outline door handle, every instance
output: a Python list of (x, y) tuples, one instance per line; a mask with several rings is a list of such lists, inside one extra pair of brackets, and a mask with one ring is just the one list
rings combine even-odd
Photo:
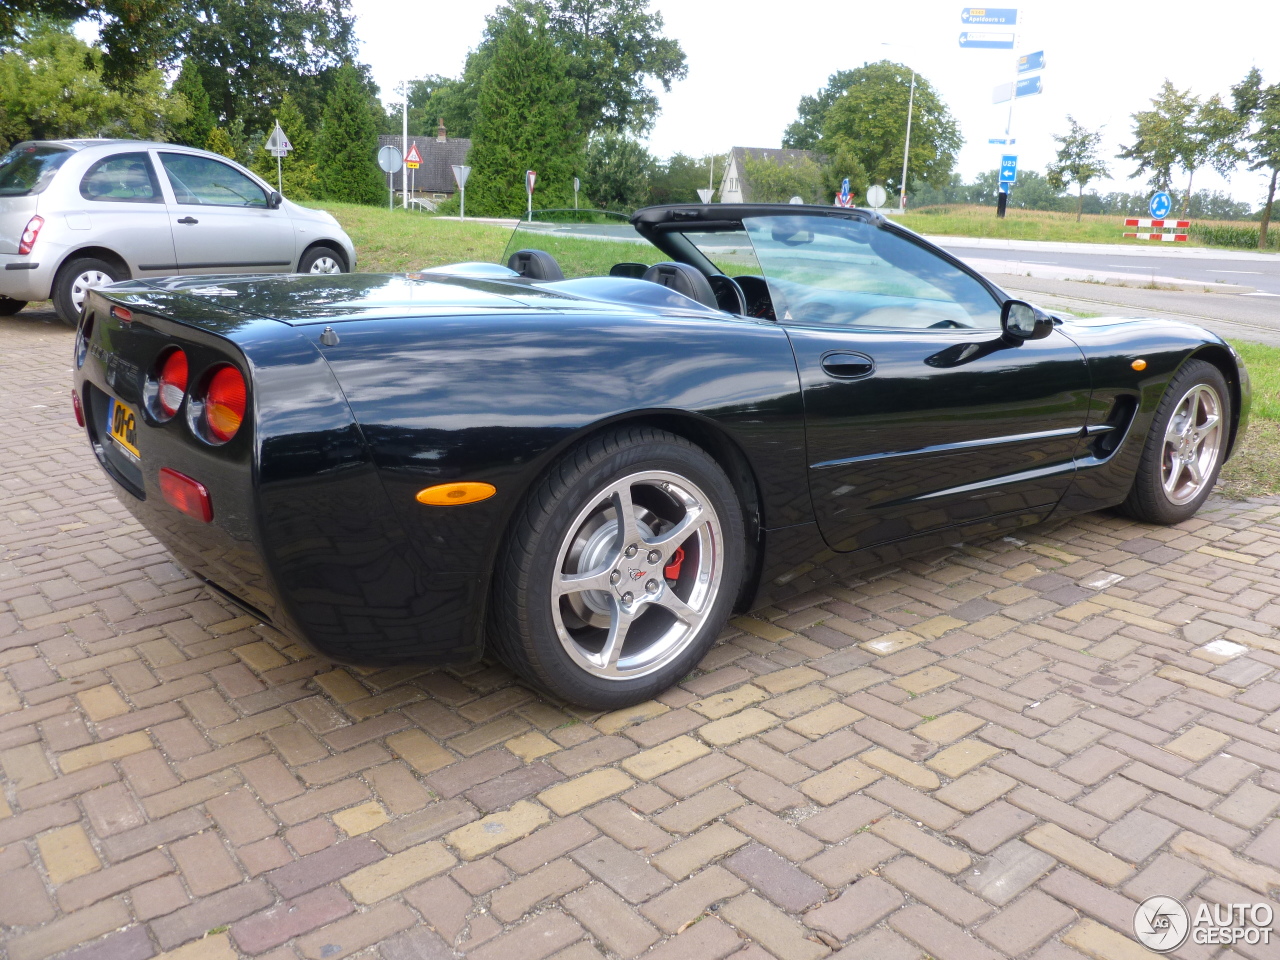
[(873, 359), (865, 355), (856, 353), (839, 352), (829, 354), (823, 357), (821, 363), (822, 368), (829, 376), (840, 379), (855, 379), (865, 377), (873, 373), (875, 367)]
[(198, 219), (188, 216), (177, 220), (177, 223), (187, 225), (191, 225), (198, 224)]

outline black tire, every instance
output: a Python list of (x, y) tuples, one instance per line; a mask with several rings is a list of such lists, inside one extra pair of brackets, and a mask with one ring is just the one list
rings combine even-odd
[(24, 301), (2, 296), (0, 296), (0, 316), (9, 316), (17, 314), (27, 305), (28, 301)]
[[(298, 266), (298, 273), (311, 273), (316, 264), (324, 258), (331, 260), (338, 268), (337, 272), (346, 273), (349, 269), (345, 256), (341, 251), (326, 245), (317, 245), (304, 252)], [(335, 271), (319, 271), (327, 274)]]
[[(740, 589), (744, 566), (745, 540), (742, 506), (730, 481), (712, 457), (688, 440), (651, 427), (622, 427), (590, 439), (565, 454), (531, 492), (524, 506), (517, 512), (497, 565), (491, 596), (489, 638), (496, 656), (529, 682), (562, 699), (596, 709), (617, 709), (649, 699), (686, 676), (704, 656), (727, 620)], [(612, 485), (636, 483), (634, 515), (644, 513), (639, 501), (666, 488), (646, 474), (672, 478), (706, 499), (697, 501), (714, 517), (680, 540), (694, 558), (689, 569), (669, 580), (667, 560), (653, 561), (656, 551), (625, 561), (622, 540), (605, 530), (608, 556), (598, 570), (630, 564), (648, 566), (648, 571), (627, 568), (639, 599), (630, 637), (640, 646), (625, 645), (623, 651), (665, 649), (645, 673), (616, 679), (598, 675), (576, 662), (558, 632), (571, 614), (568, 596), (553, 599), (553, 582), (571, 571), (561, 571), (571, 539), (583, 529), (582, 518), (591, 509), (615, 510), (603, 498)], [(693, 583), (704, 568), (713, 571), (708, 582), (719, 581), (714, 593), (703, 597), (704, 611), (697, 625), (681, 619), (662, 610), (641, 591), (653, 592), (655, 599), (668, 594), (694, 603)], [(682, 634), (678, 643), (645, 645), (645, 634), (661, 635), (664, 629)], [(598, 602), (609, 602), (615, 618), (623, 606), (608, 588), (592, 593)], [(643, 530), (639, 536), (659, 539), (664, 533)], [(638, 627), (643, 616), (651, 617), (644, 629)], [(585, 603), (586, 590), (572, 595)]]
[[(1120, 508), (1123, 513), (1140, 521), (1162, 525), (1176, 524), (1193, 517), (1211, 493), (1224, 459), (1232, 423), (1231, 394), (1222, 372), (1213, 364), (1199, 360), (1189, 360), (1174, 376), (1165, 390), (1144, 445), (1132, 488)], [(1166, 435), (1184, 400), (1198, 389), (1208, 388), (1216, 397), (1220, 425), (1212, 457), (1204, 456), (1209, 463), (1200, 468), (1201, 481), (1188, 485), (1183, 498), (1171, 498), (1163, 483), (1165, 477)]]
[(97, 258), (78, 258), (66, 262), (59, 270), (54, 282), (53, 301), (57, 314), (62, 321), (73, 328), (77, 327), (80, 319), (80, 311), (75, 302), (75, 289), (80, 278), (87, 274), (93, 273), (100, 274), (106, 278), (106, 282), (115, 282), (127, 278), (127, 274), (116, 265)]

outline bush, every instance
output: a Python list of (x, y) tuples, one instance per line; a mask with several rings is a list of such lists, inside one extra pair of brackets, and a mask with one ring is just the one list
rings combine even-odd
[[(1188, 230), (1189, 237), (1211, 246), (1247, 249), (1259, 249), (1259, 228), (1247, 226), (1231, 226), (1212, 224), (1201, 224), (1193, 223)], [(1268, 235), (1267, 249), (1280, 249), (1280, 231)]]

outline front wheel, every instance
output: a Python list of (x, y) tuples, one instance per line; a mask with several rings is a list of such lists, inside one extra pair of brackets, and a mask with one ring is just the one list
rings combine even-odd
[(497, 656), (527, 680), (568, 701), (599, 709), (616, 709), (648, 699), (687, 675), (712, 645), (737, 598), (744, 562), (744, 527), (741, 508), (731, 482), (707, 452), (680, 437), (647, 427), (621, 428), (586, 442), (566, 455), (533, 492), (516, 520), (499, 565), (492, 600), (492, 637)]
[(346, 272), (345, 259), (335, 250), (326, 246), (317, 246), (305, 252), (299, 264), (298, 273), (326, 274), (338, 274)]
[(1204, 361), (1191, 360), (1172, 378), (1159, 405), (1145, 444), (1133, 486), (1122, 508), (1123, 512), (1140, 521), (1165, 525), (1177, 524), (1194, 516), (1212, 491), (1225, 457), (1231, 420), (1230, 395), (1224, 376), (1217, 367)]

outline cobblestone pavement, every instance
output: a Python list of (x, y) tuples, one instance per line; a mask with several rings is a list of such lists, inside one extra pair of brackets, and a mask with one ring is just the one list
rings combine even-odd
[[(116, 504), (71, 417), (67, 384), (71, 333), (39, 315), (0, 321), (0, 771), (0, 927), (6, 960), (143, 960), (161, 954), (184, 960), (335, 960), (357, 954), (389, 960), (527, 960), (783, 958), (1124, 958), (1148, 955), (1129, 938), (1135, 903), (1157, 892), (1192, 902), (1257, 902), (1280, 888), (1280, 678), (1280, 502), (1218, 503), (1178, 529), (1148, 528), (1102, 514), (926, 556), (737, 620), (694, 675), (656, 701), (603, 717), (545, 701), (490, 664), (452, 671), (335, 669), (206, 593)], [(1176, 956), (1206, 958), (1223, 948), (1186, 945)], [(1275, 948), (1239, 948), (1242, 957), (1276, 956)]]

